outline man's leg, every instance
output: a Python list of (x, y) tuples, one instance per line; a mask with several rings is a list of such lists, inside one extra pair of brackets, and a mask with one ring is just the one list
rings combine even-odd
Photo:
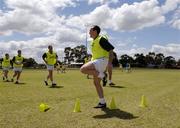
[(4, 70), (3, 73), (3, 77), (4, 79), (2, 80), (6, 80), (7, 78), (7, 70)]
[(92, 75), (97, 77), (99, 74), (98, 70), (97, 72), (95, 68), (95, 66), (91, 63), (89, 62), (85, 64), (80, 68), (80, 71), (84, 74)]
[(56, 86), (56, 85), (53, 80), (53, 70), (49, 70), (49, 77), (51, 81), (52, 85), (52, 86)]
[(5, 73), (5, 77), (7, 82), (9, 82), (8, 77), (8, 72), (10, 71), (6, 70)]
[(21, 71), (18, 71), (17, 74), (17, 78), (15, 83), (18, 84), (19, 83), (19, 79), (21, 74)]
[(14, 71), (14, 74), (12, 79), (10, 80), (13, 82), (15, 77), (17, 76), (18, 72), (16, 71)]
[(3, 78), (3, 82), (5, 79), (5, 70), (3, 70), (2, 74)]
[(80, 70), (82, 73), (86, 74), (93, 75), (94, 83), (94, 84), (96, 88), (97, 93), (100, 99), (100, 100), (99, 104), (94, 108), (102, 108), (106, 107), (106, 103), (104, 97), (102, 86), (100, 84), (101, 79), (99, 77), (101, 76), (97, 70), (95, 68), (94, 64), (90, 63), (87, 63), (81, 67)]
[(107, 66), (106, 69), (104, 72), (104, 76), (102, 80), (103, 84), (103, 86), (106, 86), (107, 82), (107, 72), (106, 74), (107, 70)]
[(113, 66), (111, 64), (109, 67), (108, 65), (108, 69), (109, 79), (109, 85), (115, 85), (112, 81), (112, 70)]
[(48, 70), (48, 74), (46, 80), (47, 78), (47, 82), (48, 81), (50, 77), (49, 72)]
[(53, 74), (52, 70), (48, 70), (49, 74), (50, 75), (48, 75), (50, 80), (51, 80), (52, 83), (53, 81)]
[(96, 76), (93, 77), (94, 80), (94, 84), (96, 88), (97, 93), (99, 97), (100, 98), (104, 98), (102, 86), (100, 84), (101, 79)]
[(48, 81), (50, 77), (49, 68), (48, 64), (47, 66), (46, 64), (47, 68), (48, 74), (45, 80), (44, 81), (45, 85), (48, 86)]
[(96, 88), (96, 90), (100, 100), (97, 106), (93, 107), (96, 108), (105, 108), (106, 106), (106, 102), (104, 98), (103, 89), (100, 83), (101, 81), (101, 79), (96, 76), (93, 77), (94, 81), (94, 84)]

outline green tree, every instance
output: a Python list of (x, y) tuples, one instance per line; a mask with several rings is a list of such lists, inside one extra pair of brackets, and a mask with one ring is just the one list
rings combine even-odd
[(167, 68), (174, 68), (176, 66), (176, 62), (175, 58), (171, 56), (168, 56), (164, 58), (164, 66)]
[(165, 58), (163, 54), (162, 53), (158, 53), (157, 55), (156, 53), (155, 60), (155, 65), (159, 66), (163, 65), (164, 61), (164, 57)]
[(30, 58), (25, 58), (24, 61), (24, 67), (34, 67), (34, 68), (39, 64), (34, 60), (36, 59)]
[(145, 56), (141, 53), (141, 54), (138, 53), (134, 55), (135, 59), (134, 60), (135, 62), (135, 66), (140, 67), (146, 67), (147, 63), (146, 62)]
[(69, 47), (66, 47), (64, 51), (65, 55), (64, 59), (65, 63), (71, 64), (73, 62), (79, 63), (83, 63), (84, 59), (84, 58), (87, 54), (87, 51), (85, 46), (83, 45), (79, 45), (81, 46), (77, 46), (73, 48)]
[(119, 60), (119, 61), (123, 66), (123, 67), (128, 63), (132, 65), (134, 61), (132, 57), (126, 54), (125, 54), (121, 56)]

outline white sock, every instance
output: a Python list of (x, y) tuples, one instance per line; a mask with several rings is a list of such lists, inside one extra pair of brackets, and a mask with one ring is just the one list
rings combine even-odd
[(104, 98), (100, 98), (100, 102), (101, 104), (105, 104), (106, 102)]
[(110, 81), (109, 79), (109, 83), (112, 83), (111, 79)]

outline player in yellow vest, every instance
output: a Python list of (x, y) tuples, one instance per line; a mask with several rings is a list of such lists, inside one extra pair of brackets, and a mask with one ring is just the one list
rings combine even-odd
[(108, 64), (108, 63), (112, 63), (113, 51), (114, 47), (108, 42), (108, 40), (101, 36), (99, 34), (101, 30), (99, 26), (96, 25), (92, 27), (89, 32), (91, 38), (93, 38), (93, 40), (91, 44), (92, 57), (91, 61), (85, 64), (81, 67), (80, 71), (85, 74), (93, 75), (94, 84), (100, 100), (97, 106), (93, 107), (96, 108), (106, 108), (106, 103), (103, 92), (103, 89), (100, 83), (100, 82), (103, 78), (105, 76), (104, 71), (105, 71)]
[(18, 55), (13, 57), (12, 61), (13, 63), (13, 68), (14, 74), (12, 79), (10, 80), (13, 82), (15, 77), (16, 77), (16, 81), (15, 84), (19, 84), (19, 81), (22, 70), (24, 59), (24, 58), (21, 54), (21, 50), (19, 50), (17, 51)]
[(126, 65), (125, 69), (127, 73), (131, 72), (131, 65), (128, 63), (126, 63)]
[(119, 68), (123, 73), (123, 66), (120, 62), (119, 67)]
[(44, 80), (46, 86), (48, 85), (48, 81), (50, 78), (52, 85), (51, 87), (56, 87), (56, 84), (53, 80), (53, 75), (54, 65), (56, 64), (58, 57), (56, 53), (54, 51), (53, 53), (53, 48), (50, 44), (48, 47), (48, 52), (44, 53), (42, 57), (44, 61), (46, 64), (48, 72), (48, 75), (46, 80)]
[(4, 81), (9, 82), (8, 75), (9, 70), (11, 66), (11, 61), (8, 53), (6, 53), (4, 58), (0, 59), (2, 62), (3, 76), (3, 80), (6, 80)]
[[(109, 80), (108, 81), (110, 86), (112, 86), (116, 84), (112, 82), (112, 76), (113, 64), (111, 63), (112, 64), (108, 64), (107, 70), (108, 72), (108, 76)], [(107, 73), (105, 73), (105, 76), (103, 80), (103, 86), (106, 86), (107, 80)], [(113, 61), (115, 57), (115, 52), (113, 52)]]

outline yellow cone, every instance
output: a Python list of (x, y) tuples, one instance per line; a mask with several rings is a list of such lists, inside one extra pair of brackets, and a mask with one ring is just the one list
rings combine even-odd
[(115, 102), (114, 97), (112, 97), (109, 108), (112, 109), (117, 109)]
[(42, 103), (39, 105), (39, 109), (41, 112), (45, 112), (51, 108), (46, 104)]
[(141, 101), (141, 102), (139, 106), (142, 107), (147, 107), (148, 106), (147, 103), (146, 97), (143, 95), (142, 94)]
[(73, 112), (81, 112), (80, 107), (80, 99), (77, 98), (76, 101)]

